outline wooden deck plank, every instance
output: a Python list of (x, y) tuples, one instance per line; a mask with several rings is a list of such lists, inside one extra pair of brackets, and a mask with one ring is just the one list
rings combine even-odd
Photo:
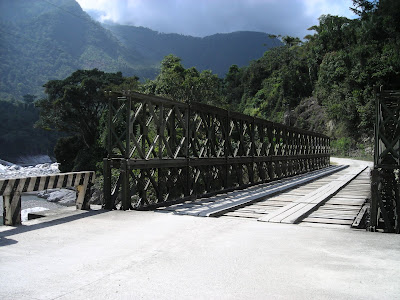
[(352, 169), (347, 173), (341, 176), (337, 179), (307, 195), (297, 200), (292, 204), (286, 206), (265, 217), (262, 218), (258, 221), (270, 222), (291, 223), (296, 223), (309, 213), (314, 210), (330, 197), (334, 194), (349, 182), (366, 169), (366, 166), (361, 168), (356, 168)]
[(353, 222), (352, 227), (359, 228), (366, 212), (370, 205), (368, 203), (361, 208)]
[(308, 227), (324, 228), (331, 229), (341, 229), (350, 230), (351, 228), (349, 225), (333, 224), (320, 223), (306, 222), (302, 222), (298, 224), (299, 226)]
[(310, 182), (316, 179), (333, 173), (336, 171), (340, 170), (343, 166), (339, 168), (330, 168), (327, 170), (315, 172), (311, 174), (307, 174), (306, 176), (302, 176), (302, 175), (297, 178), (291, 178), (287, 180), (283, 180), (278, 184), (273, 184), (267, 189), (258, 195), (252, 196), (254, 195), (249, 196), (244, 199), (241, 199), (222, 204), (217, 207), (213, 207), (205, 209), (199, 212), (197, 216), (210, 217), (220, 215), (232, 210), (241, 206), (259, 201), (269, 197), (273, 195), (293, 188), (294, 187)]
[(330, 204), (345, 205), (361, 206), (365, 201), (366, 200), (353, 200), (349, 199), (347, 200), (335, 199), (331, 199), (327, 201), (326, 204)]
[(353, 215), (348, 215), (330, 214), (320, 214), (312, 213), (306, 218), (313, 218), (330, 219), (348, 220), (350, 220), (354, 221), (356, 217), (353, 213)]
[(324, 205), (319, 208), (319, 209), (324, 210), (346, 210), (350, 211), (355, 210), (359, 210), (359, 208), (361, 206), (357, 206), (343, 205), (331, 204), (325, 203)]
[(318, 210), (311, 213), (312, 214), (318, 214), (333, 215), (337, 215), (350, 216), (350, 215), (354, 217), (358, 212), (357, 210), (350, 211), (332, 210), (324, 210), (318, 209)]
[(245, 213), (252, 213), (263, 214), (267, 214), (274, 210), (272, 209), (257, 209), (251, 206), (252, 207), (248, 207), (240, 208), (234, 211)]
[(244, 213), (235, 211), (233, 212), (228, 212), (223, 215), (226, 216), (236, 217), (251, 218), (257, 219), (263, 216), (264, 216), (264, 214), (248, 213)]
[(257, 202), (251, 206), (254, 206), (260, 208), (266, 208), (264, 207), (271, 208), (277, 208), (285, 206), (287, 204), (281, 203), (276, 203), (273, 201), (267, 201), (265, 202)]
[(306, 218), (302, 221), (305, 222), (316, 223), (333, 224), (347, 225), (351, 225), (353, 222), (353, 220), (342, 220), (332, 219), (314, 218)]

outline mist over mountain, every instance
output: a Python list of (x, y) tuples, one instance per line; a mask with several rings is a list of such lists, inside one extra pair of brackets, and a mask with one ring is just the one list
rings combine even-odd
[(136, 75), (143, 79), (148, 78), (152, 79), (157, 75), (161, 58), (171, 53), (181, 57), (184, 65), (188, 67), (194, 66), (200, 70), (209, 69), (223, 77), (233, 63), (242, 66), (253, 59), (257, 59), (271, 47), (281, 45), (278, 39), (270, 39), (266, 33), (246, 32), (237, 32), (229, 34), (217, 34), (209, 37), (199, 38), (174, 34), (162, 34), (146, 28), (113, 24), (101, 24), (84, 12), (75, 0), (34, 1), (28, 0), (1, 0), (0, 5), (0, 98), (5, 99), (21, 99), (24, 94), (44, 95), (42, 85), (51, 79), (63, 79), (76, 70), (97, 68), (109, 72), (121, 72), (126, 76)]

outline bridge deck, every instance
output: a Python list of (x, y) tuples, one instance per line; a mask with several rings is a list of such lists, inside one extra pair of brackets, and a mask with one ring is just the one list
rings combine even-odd
[[(369, 168), (367, 168), (353, 180), (343, 189), (341, 190), (315, 211), (307, 215), (299, 225), (326, 227), (347, 228), (351, 226), (359, 225), (360, 220), (367, 206), (364, 205), (366, 199), (370, 197), (370, 183)], [(356, 219), (358, 215), (360, 219)]]
[(195, 216), (210, 217), (219, 216), (226, 212), (236, 209), (245, 205), (260, 201), (271, 196), (312, 181), (316, 179), (338, 171), (339, 170), (346, 167), (344, 166), (333, 166), (304, 174), (295, 176), (264, 184), (257, 185), (243, 190), (236, 190), (232, 192), (217, 195), (213, 197), (203, 198), (193, 201), (186, 201), (186, 202), (170, 206), (158, 208), (158, 211), (172, 212), (176, 214), (191, 215)]
[(297, 223), (303, 226), (315, 226), (343, 228), (350, 228), (356, 220), (358, 225), (365, 210), (363, 207), (369, 195), (369, 168), (365, 166), (352, 166), (348, 168), (338, 167), (332, 167), (305, 175), (296, 176), (292, 178), (258, 186), (213, 197), (157, 209), (156, 211), (181, 215), (224, 217), (278, 223)]

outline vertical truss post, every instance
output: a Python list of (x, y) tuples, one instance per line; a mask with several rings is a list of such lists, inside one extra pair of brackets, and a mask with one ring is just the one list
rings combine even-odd
[(19, 192), (13, 192), (10, 194), (3, 194), (3, 225), (13, 226), (20, 225), (21, 223), (21, 193)]
[(400, 90), (383, 90), (382, 87), (376, 96), (375, 144), (374, 155), (374, 169), (371, 173), (372, 178), (371, 183), (371, 212), (370, 231), (381, 230), (388, 232), (393, 232), (400, 233), (400, 181), (399, 177), (400, 167)]
[(128, 160), (125, 159), (121, 161), (120, 172), (120, 176), (122, 177), (121, 188), (121, 202), (122, 206), (121, 209), (124, 210), (129, 210), (131, 207), (130, 190), (129, 179), (129, 175)]
[(230, 187), (231, 186), (229, 180), (230, 177), (229, 174), (230, 167), (229, 162), (229, 147), (230, 139), (229, 135), (230, 131), (230, 111), (228, 110), (224, 116), (223, 123), (224, 145), (224, 152), (225, 164), (224, 169), (225, 173), (224, 180), (224, 189), (226, 189)]
[(129, 92), (128, 90), (127, 96), (125, 101), (126, 109), (126, 116), (125, 123), (126, 131), (126, 135), (125, 139), (126, 139), (125, 149), (125, 153), (124, 157), (125, 159), (129, 159), (130, 157), (131, 143), (131, 138), (132, 126), (130, 118), (131, 113), (132, 109), (132, 102), (131, 97)]
[(112, 203), (111, 186), (112, 185), (111, 178), (111, 163), (110, 159), (112, 151), (112, 119), (113, 109), (112, 104), (111, 91), (105, 93), (108, 94), (108, 104), (107, 133), (106, 140), (107, 158), (103, 158), (103, 179), (104, 177), (103, 188), (104, 199), (103, 208), (110, 210), (114, 208), (114, 203)]
[(106, 158), (104, 159), (103, 160), (103, 173), (104, 181), (103, 186), (104, 198), (104, 202), (103, 207), (110, 210), (114, 208), (114, 203), (112, 203), (111, 188), (111, 172), (110, 159)]
[(371, 202), (370, 215), (370, 219), (369, 230), (372, 231), (376, 231), (376, 230), (378, 223), (378, 194), (379, 192), (378, 188), (379, 182), (379, 172), (380, 171), (375, 168), (371, 171)]
[(184, 157), (186, 161), (186, 163), (184, 167), (183, 168), (185, 171), (186, 186), (185, 187), (185, 196), (187, 197), (191, 197), (192, 195), (192, 181), (191, 179), (192, 177), (190, 173), (190, 151), (191, 143), (195, 142), (191, 140), (191, 128), (190, 124), (191, 116), (191, 107), (190, 102), (187, 102), (187, 106), (185, 108), (185, 122), (186, 128), (185, 132), (184, 153)]
[(130, 91), (127, 91), (127, 96), (125, 101), (126, 111), (126, 117), (125, 121), (126, 131), (126, 136), (125, 153), (124, 158), (121, 162), (120, 171), (120, 176), (122, 177), (121, 188), (122, 189), (121, 194), (121, 198), (122, 210), (129, 210), (131, 207), (130, 189), (129, 176), (130, 178), (128, 161), (129, 161), (131, 149), (132, 126), (131, 121), (132, 101)]

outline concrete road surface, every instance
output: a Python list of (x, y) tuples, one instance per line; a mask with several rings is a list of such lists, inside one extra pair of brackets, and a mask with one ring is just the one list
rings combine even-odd
[(19, 227), (13, 228), (0, 227), (0, 299), (260, 299), (400, 299), (400, 235), (376, 233), (339, 229), (316, 228), (224, 218), (204, 218), (152, 212), (126, 211), (104, 211), (76, 212), (68, 208), (64, 217), (47, 218), (30, 221)]
[(237, 220), (226, 218), (205, 218), (173, 215), (153, 212), (115, 211), (102, 213), (93, 211), (55, 221), (40, 223), (0, 232), (0, 299), (400, 299), (400, 235), (347, 230), (337, 230)]

